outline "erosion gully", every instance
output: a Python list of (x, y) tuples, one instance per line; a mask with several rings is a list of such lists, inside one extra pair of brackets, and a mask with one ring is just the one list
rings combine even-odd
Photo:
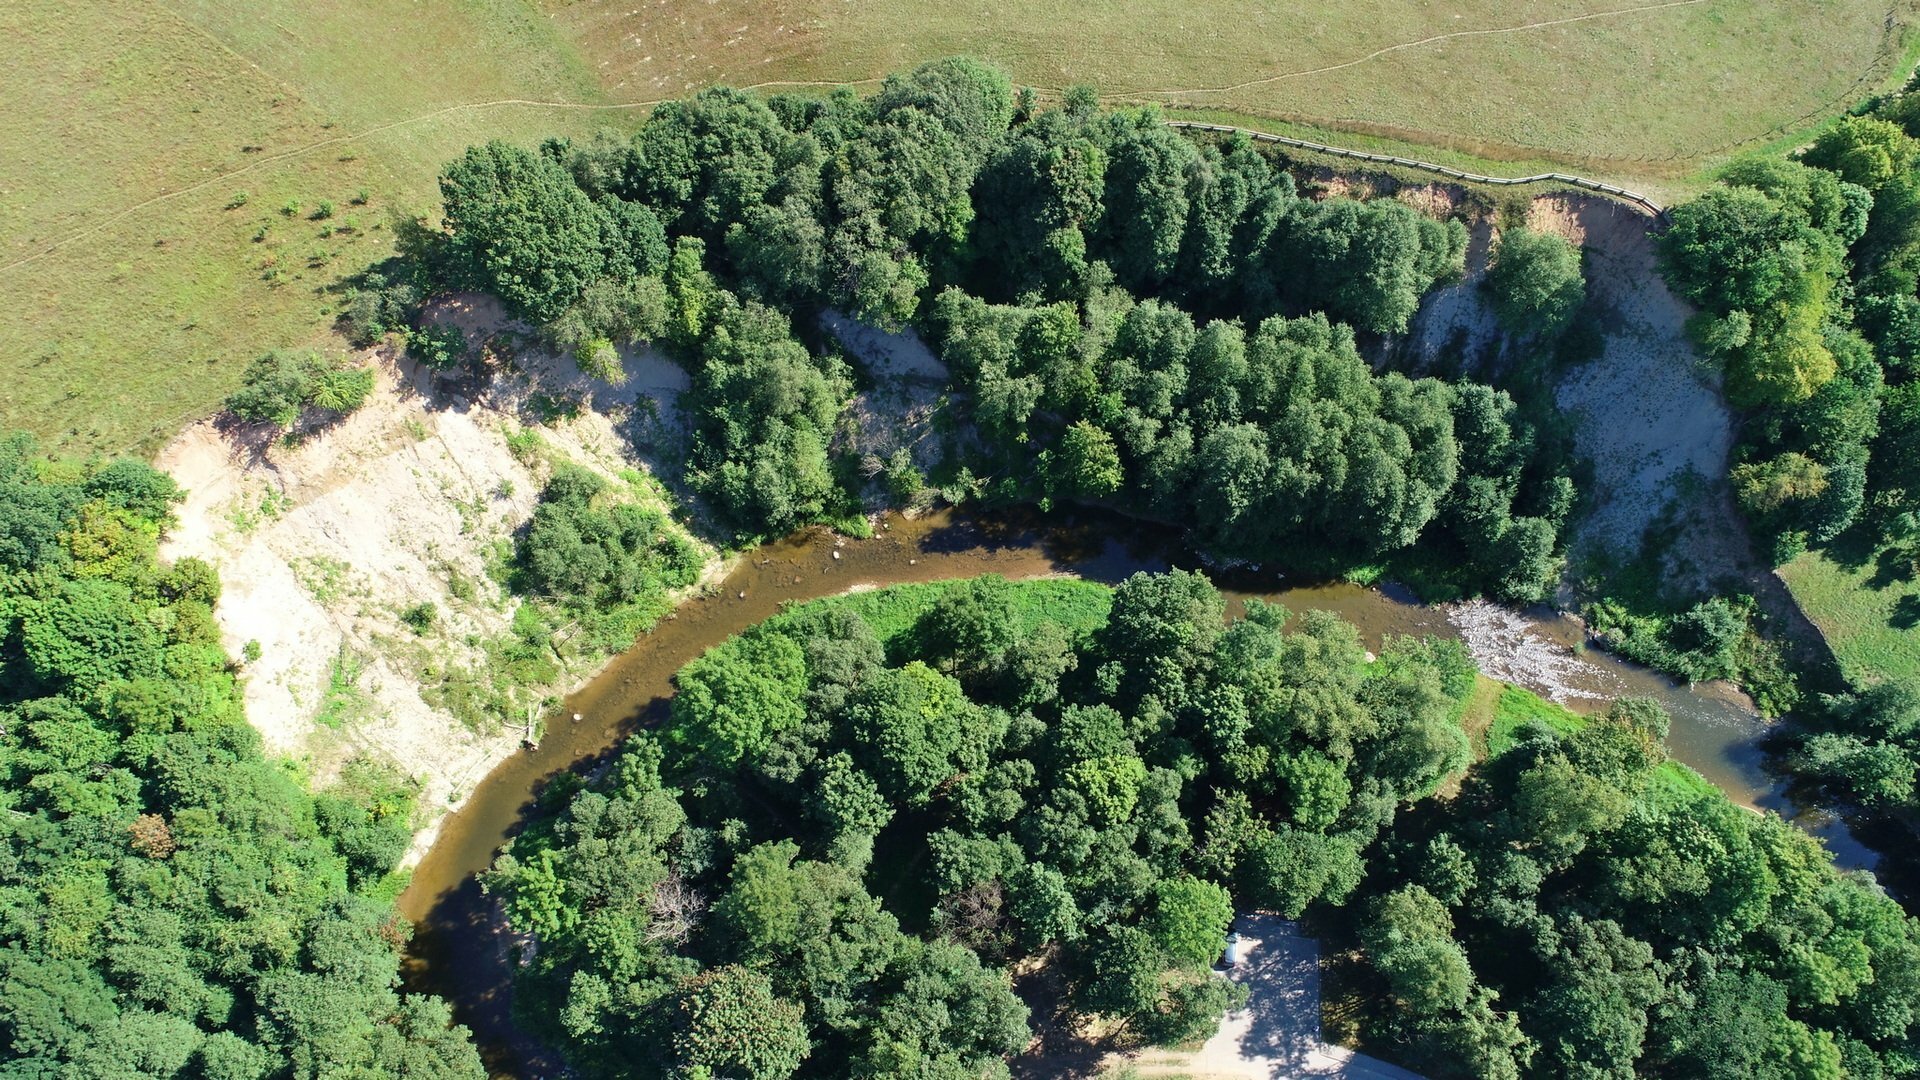
[[(570, 698), (549, 721), (539, 747), (515, 754), (490, 773), (461, 808), (448, 816), (398, 903), (415, 929), (403, 972), (409, 987), (449, 998), (458, 1020), (471, 1028), (494, 1075), (526, 1077), (558, 1074), (559, 1063), (517, 1030), (510, 1019), (511, 944), (475, 877), (526, 821), (541, 786), (564, 771), (588, 769), (611, 753), (629, 732), (664, 720), (674, 672), (708, 648), (777, 612), (783, 604), (873, 587), (998, 573), (1012, 579), (1064, 574), (1114, 584), (1135, 572), (1206, 566), (1169, 531), (1105, 515), (1041, 516), (1028, 512), (968, 513), (943, 511), (911, 519), (889, 514), (868, 541), (838, 537), (823, 529), (807, 530), (749, 551), (712, 594), (687, 602)], [(1243, 568), (1207, 568), (1236, 616), (1249, 596), (1282, 603), (1294, 611), (1329, 610), (1357, 626), (1370, 650), (1395, 633), (1463, 638), (1486, 674), (1539, 692), (1581, 712), (1595, 712), (1621, 696), (1652, 697), (1673, 714), (1669, 751), (1745, 806), (1777, 810), (1823, 838), (1843, 866), (1872, 867), (1875, 857), (1835, 819), (1794, 806), (1780, 781), (1766, 772), (1759, 742), (1768, 726), (1739, 692), (1723, 684), (1682, 685), (1596, 650), (1583, 650), (1580, 625), (1549, 610), (1522, 612), (1483, 603), (1426, 607), (1401, 591), (1344, 584), (1292, 584), (1277, 572)]]

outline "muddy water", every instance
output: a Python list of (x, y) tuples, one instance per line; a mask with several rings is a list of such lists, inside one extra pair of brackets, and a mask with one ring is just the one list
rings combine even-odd
[[(704, 650), (791, 602), (838, 594), (852, 589), (998, 573), (1013, 579), (1065, 573), (1112, 584), (1133, 573), (1201, 563), (1162, 531), (1114, 518), (1043, 519), (1017, 512), (975, 516), (944, 512), (911, 521), (890, 516), (869, 540), (847, 540), (813, 529), (749, 552), (712, 595), (689, 602), (566, 702), (537, 749), (518, 754), (490, 773), (461, 810), (449, 817), (398, 903), (417, 928), (405, 969), (410, 986), (447, 996), (482, 1044), (492, 1068), (504, 1075), (551, 1075), (557, 1066), (515, 1033), (508, 1014), (509, 952), (473, 877), (519, 827), (541, 785), (564, 770), (583, 768), (615, 747), (626, 732), (663, 719), (673, 673)], [(1763, 768), (1758, 741), (1766, 726), (1739, 694), (1725, 687), (1686, 688), (1595, 651), (1577, 653), (1578, 625), (1549, 613), (1521, 614), (1487, 604), (1427, 608), (1396, 592), (1341, 584), (1290, 587), (1278, 574), (1242, 569), (1211, 572), (1236, 614), (1249, 595), (1280, 602), (1294, 610), (1329, 609), (1357, 626), (1370, 649), (1391, 633), (1463, 637), (1487, 674), (1536, 690), (1579, 711), (1595, 711), (1620, 696), (1654, 696), (1673, 713), (1671, 751), (1743, 804), (1793, 811)], [(1807, 821), (1848, 865), (1871, 865), (1872, 857), (1833, 822)]]

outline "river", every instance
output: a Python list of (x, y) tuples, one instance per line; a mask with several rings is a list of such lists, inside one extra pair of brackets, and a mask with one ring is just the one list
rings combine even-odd
[[(852, 589), (998, 573), (1012, 579), (1065, 574), (1114, 584), (1135, 572), (1204, 565), (1165, 530), (1103, 515), (1043, 518), (1025, 510), (979, 514), (943, 511), (912, 519), (888, 514), (869, 540), (847, 539), (813, 528), (749, 551), (711, 595), (689, 601), (565, 702), (536, 749), (516, 754), (489, 774), (460, 810), (449, 815), (398, 904), (415, 929), (403, 972), (410, 988), (442, 994), (453, 1003), (457, 1019), (472, 1028), (492, 1071), (505, 1076), (551, 1075), (556, 1066), (514, 1031), (509, 1015), (510, 964), (490, 907), (474, 880), (525, 818), (535, 793), (553, 776), (603, 758), (629, 731), (663, 719), (674, 673), (709, 647), (776, 612), (785, 603), (844, 593)], [(1400, 591), (1343, 584), (1290, 585), (1281, 575), (1252, 567), (1207, 571), (1228, 597), (1230, 617), (1254, 596), (1298, 610), (1327, 609), (1356, 625), (1371, 650), (1388, 634), (1428, 634), (1464, 639), (1486, 674), (1537, 691), (1581, 712), (1597, 711), (1619, 696), (1654, 697), (1673, 715), (1669, 751), (1744, 805), (1797, 814), (1779, 782), (1765, 771), (1759, 741), (1767, 726), (1738, 691), (1721, 683), (1687, 687), (1597, 650), (1578, 649), (1583, 634), (1575, 621), (1549, 611), (1519, 612), (1487, 603), (1424, 607)], [(1840, 865), (1871, 867), (1875, 857), (1835, 820), (1809, 811), (1797, 820), (1828, 843)]]

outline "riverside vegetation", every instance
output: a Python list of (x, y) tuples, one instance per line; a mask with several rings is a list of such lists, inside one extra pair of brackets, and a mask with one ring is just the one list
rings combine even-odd
[[(1561, 532), (1577, 496), (1540, 389), (1584, 295), (1577, 255), (1560, 240), (1510, 229), (1495, 251), (1492, 306), (1521, 352), (1496, 386), (1374, 372), (1360, 354), (1366, 340), (1403, 331), (1426, 289), (1461, 273), (1465, 232), (1392, 200), (1302, 199), (1291, 176), (1244, 139), (1196, 141), (1168, 130), (1151, 110), (1102, 111), (1087, 91), (1043, 112), (990, 68), (949, 59), (889, 79), (876, 97), (760, 98), (720, 89), (661, 107), (631, 142), (475, 147), (443, 172), (448, 234), (423, 241), (396, 276), (492, 291), (591, 372), (616, 373), (619, 347), (657, 342), (688, 366), (686, 484), (740, 540), (850, 513), (867, 496), (1097, 503), (1143, 517), (1183, 520), (1215, 551), (1363, 578), (1392, 571), (1438, 593), (1482, 592), (1513, 601), (1543, 597), (1558, 579)], [(917, 328), (951, 373), (937, 452), (867, 463), (834, 459), (835, 437), (857, 373), (811, 330), (817, 313), (833, 307), (881, 328)], [(1487, 973), (1482, 989), (1391, 1032), (1433, 1067), (1468, 1039), (1476, 1067), (1682, 1067), (1677, 1034), (1652, 1047), (1645, 1012), (1581, 1047), (1490, 1008), (1494, 986), (1514, 997), (1584, 992)], [(1731, 306), (1699, 323), (1741, 402), (1812, 400), (1824, 376), (1801, 328), (1826, 322), (1818, 287), (1771, 296), (1757, 336), (1711, 336), (1742, 324)], [(1627, 650), (1698, 678), (1757, 670), (1749, 610), (1711, 598), (1674, 614), (1624, 615)], [(1642, 744), (1644, 761), (1587, 766), (1590, 828), (1600, 833), (1657, 812), (1673, 785), (1648, 785), (1662, 723), (1629, 710), (1556, 749), (1524, 739), (1546, 780), (1610, 737)], [(1825, 991), (1783, 1001), (1769, 1028), (1821, 1075), (1842, 1060), (1899, 1062), (1908, 1021), (1874, 1033), (1820, 1026), (1807, 1007)], [(594, 1041), (620, 1025), (669, 1050), (660, 1068), (692, 1067), (703, 1052), (645, 1026), (665, 1019), (614, 1004), (570, 1017), (584, 1060), (627, 1054)], [(1688, 259), (1709, 259), (1700, 281), (1734, 280), (1710, 255), (1732, 243), (1709, 199), (1679, 215), (1665, 251), (1682, 289)], [(837, 1069), (881, 1051), (863, 1033), (814, 1027), (842, 1004), (800, 1001), (777, 1061), (806, 1042)], [(1867, 212), (1861, 186), (1806, 179), (1809, 236), (1844, 237)], [(1463, 944), (1497, 953), (1513, 928), (1627, 916), (1566, 906), (1549, 892), (1543, 913), (1505, 928), (1468, 926)], [(711, 961), (779, 963), (720, 924), (687, 933), (689, 954)], [(1536, 890), (1558, 873), (1572, 890), (1599, 871), (1575, 858), (1586, 839), (1545, 843)], [(1140, 1032), (1195, 1030), (1176, 995), (1132, 1007)], [(595, 960), (565, 949), (551, 957), (543, 1001), (563, 979), (608, 979)], [(927, 1033), (915, 1052), (963, 1062), (992, 1059), (990, 1047)], [(649, 790), (692, 780), (678, 735), (667, 738)], [(1293, 884), (1323, 883), (1370, 841), (1357, 835)], [(1709, 947), (1696, 937), (1660, 939), (1658, 979), (1685, 978), (1676, 950)], [(728, 703), (719, 712), (750, 741), (769, 716)], [(656, 854), (651, 864), (680, 884), (713, 868)], [(702, 1011), (672, 976), (636, 992)], [(1765, 945), (1715, 938), (1742, 972)], [(562, 923), (522, 910), (524, 925), (564, 934)], [(805, 994), (776, 978), (750, 994)], [(496, 880), (521, 903), (518, 868)], [(562, 890), (545, 863), (532, 889)], [(1590, 957), (1562, 960), (1571, 981)], [(382, 282), (356, 308), (378, 309)], [(1543, 962), (1561, 946), (1536, 936)]]
[(241, 711), (234, 663), (223, 651), (212, 611), (221, 590), (213, 568), (195, 559), (157, 566), (155, 548), (180, 492), (169, 478), (134, 460), (87, 464), (43, 460), (29, 437), (0, 441), (0, 1035), (7, 1076), (155, 1077), (484, 1077), (470, 1039), (438, 998), (398, 993), (398, 959), (408, 932), (391, 905), (402, 881), (390, 874), (411, 838), (411, 782), (366, 763), (352, 764), (335, 785), (313, 794), (284, 765), (265, 759)]
[[(1756, 539), (1776, 563), (1873, 565), (1872, 579), (1843, 590), (1797, 586), (1797, 596), (1829, 636), (1846, 680), (1806, 707), (1789, 757), (1796, 770), (1842, 799), (1876, 810), (1909, 812), (1916, 808), (1916, 767), (1920, 765), (1920, 691), (1909, 659), (1861, 665), (1854, 637), (1884, 640), (1914, 626), (1913, 612), (1897, 605), (1879, 616), (1879, 627), (1857, 625), (1839, 615), (1868, 593), (1911, 582), (1920, 568), (1920, 299), (1914, 294), (1920, 251), (1920, 95), (1909, 93), (1876, 100), (1831, 127), (1792, 160), (1757, 159), (1726, 169), (1719, 187), (1676, 209), (1663, 245), (1664, 271), (1677, 290), (1703, 308), (1692, 327), (1704, 350), (1724, 368), (1729, 399), (1747, 411), (1728, 480)], [(1727, 612), (1695, 611), (1683, 620), (1628, 619), (1626, 640), (1656, 659), (1673, 641), (1730, 641)], [(1819, 574), (1788, 571), (1788, 583), (1818, 580)]]
[(1201, 575), (1177, 572), (1122, 583), (974, 581), (893, 589), (800, 605), (718, 646), (682, 670), (669, 726), (635, 736), (597, 783), (550, 789), (551, 816), (513, 842), (484, 882), (538, 948), (519, 977), (518, 1015), (588, 1076), (1006, 1076), (1002, 1059), (1027, 1045), (1029, 1014), (1009, 986), (1008, 967), (1037, 956), (1067, 982), (1068, 1024), (1098, 1017), (1121, 1045), (1204, 1039), (1242, 990), (1211, 973), (1235, 908), (1321, 913), (1359, 939), (1372, 967), (1362, 986), (1368, 1043), (1435, 1076), (1908, 1076), (1920, 986), (1920, 927), (1863, 876), (1836, 873), (1820, 845), (1775, 817), (1750, 814), (1664, 759), (1665, 713), (1632, 699), (1590, 722), (1515, 719), (1454, 798), (1422, 799), (1472, 757), (1458, 717), (1476, 677), (1460, 644), (1401, 638), (1370, 665), (1351, 626), (1315, 612), (1286, 634), (1287, 611), (1257, 604), (1229, 625), (1221, 597)]
[[(857, 597), (790, 611), (687, 667), (667, 730), (643, 734), (594, 786), (566, 776), (487, 882), (538, 947), (523, 978), (527, 1018), (588, 1074), (997, 1076), (1029, 1031), (1004, 969), (1027, 955), (1051, 959), (1075, 1009), (1146, 1041), (1176, 1041), (1207, 1032), (1234, 991), (1204, 971), (1236, 904), (1348, 920), (1375, 972), (1363, 1034), (1437, 1075), (1912, 1075), (1916, 925), (1865, 879), (1838, 874), (1814, 842), (1660, 770), (1663, 717), (1633, 702), (1578, 730), (1509, 724), (1498, 754), (1447, 800), (1428, 798), (1472, 757), (1458, 717), (1473, 671), (1456, 647), (1399, 641), (1373, 665), (1338, 620), (1257, 607), (1231, 626), (1205, 578), (1181, 573), (1098, 587), (995, 583)], [(1497, 255), (1494, 308), (1510, 327), (1537, 326), (1504, 386), (1373, 371), (1362, 350), (1405, 327), (1427, 289), (1462, 272), (1465, 230), (1389, 199), (1305, 198), (1273, 159), (1242, 139), (1191, 141), (1145, 110), (1105, 111), (1083, 90), (1046, 112), (988, 67), (949, 59), (889, 79), (876, 96), (760, 97), (719, 89), (659, 107), (633, 140), (475, 146), (442, 172), (446, 230), (404, 230), (402, 258), (361, 279), (346, 312), (362, 339), (397, 330), (427, 367), (471, 362), (456, 335), (408, 326), (433, 290), (484, 288), (598, 377), (619, 378), (621, 348), (656, 342), (689, 369), (683, 484), (734, 542), (850, 515), (878, 497), (1082, 502), (1189, 523), (1215, 551), (1363, 578), (1393, 571), (1439, 592), (1534, 600), (1553, 588), (1576, 489), (1539, 384), (1580, 297), (1578, 257), (1560, 241), (1509, 233)], [(475, 1076), (481, 1065), (439, 1001), (396, 993), (392, 866), (408, 834), (408, 783), (361, 765), (316, 795), (257, 751), (210, 617), (217, 581), (201, 564), (154, 565), (173, 485), (143, 465), (57, 463), (13, 442), (0, 459), (1, 665), (1, 1032), (22, 1075)], [(686, 543), (586, 474), (558, 466), (514, 555), (513, 581), (608, 645), (632, 639), (694, 573)], [(814, 329), (826, 308), (923, 335), (952, 373), (931, 448), (869, 463), (837, 454), (857, 373)], [(272, 426), (353, 406), (365, 375), (322, 359), (274, 354), (231, 403)], [(1820, 389), (1821, 361), (1754, 365), (1753, 386)], [(1770, 295), (1759, 340), (1804, 343), (1807, 312)], [(519, 660), (538, 665), (548, 626), (529, 619)]]
[[(1561, 447), (1507, 391), (1371, 371), (1355, 336), (1403, 331), (1427, 288), (1461, 273), (1466, 231), (1391, 200), (1302, 199), (1290, 177), (1244, 139), (1198, 143), (1163, 126), (1154, 110), (1101, 111), (1087, 91), (1044, 113), (991, 68), (951, 59), (891, 78), (876, 97), (760, 98), (720, 89), (660, 107), (631, 143), (549, 141), (536, 153), (497, 143), (471, 149), (443, 173), (448, 229), (395, 275), (487, 289), (596, 372), (625, 344), (655, 341), (683, 360), (694, 380), (680, 403), (691, 431), (683, 480), (742, 539), (857, 510), (869, 477), (897, 492), (932, 487), (953, 499), (1098, 502), (1143, 516), (1190, 520), (1217, 551), (1330, 571), (1377, 574), (1423, 542), (1420, 566), (1443, 588), (1525, 600), (1544, 596), (1557, 576), (1560, 529), (1575, 499)], [(937, 454), (837, 463), (831, 449), (854, 375), (835, 351), (803, 345), (823, 308), (838, 308), (881, 328), (919, 327), (953, 373), (945, 436)], [(1518, 258), (1504, 282), (1520, 312), (1564, 289), (1569, 262)], [(353, 310), (378, 310), (391, 285), (373, 283)]]

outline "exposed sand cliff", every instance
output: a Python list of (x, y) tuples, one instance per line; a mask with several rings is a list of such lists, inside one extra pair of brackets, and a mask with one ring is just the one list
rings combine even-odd
[[(627, 383), (615, 389), (587, 383), (567, 362), (526, 351), (481, 384), (442, 394), (431, 377), (384, 350), (374, 351), (378, 387), (361, 410), (290, 445), (262, 432), (209, 420), (192, 426), (163, 450), (157, 462), (189, 492), (162, 557), (200, 556), (220, 568), (225, 589), (217, 614), (230, 652), (239, 657), (255, 641), (260, 655), (244, 667), (246, 709), (270, 752), (295, 758), (323, 784), (343, 760), (362, 753), (392, 762), (422, 784), (423, 819), (409, 861), (431, 844), (434, 822), (519, 744), (525, 729), (501, 724), (477, 731), (422, 697), (422, 646), (440, 663), (483, 664), (483, 642), (507, 631), (518, 603), (495, 579), (514, 532), (530, 518), (550, 460), (565, 459), (612, 476), (646, 467), (619, 426), (645, 413), (670, 416), (686, 374), (655, 354), (631, 356)], [(439, 305), (432, 317), (467, 329), (475, 342), (512, 327), (490, 301), (466, 297)], [(531, 427), (531, 412), (547, 406), (537, 395), (592, 402), (576, 416)], [(437, 615), (424, 636), (403, 621), (402, 613), (426, 601)]]

